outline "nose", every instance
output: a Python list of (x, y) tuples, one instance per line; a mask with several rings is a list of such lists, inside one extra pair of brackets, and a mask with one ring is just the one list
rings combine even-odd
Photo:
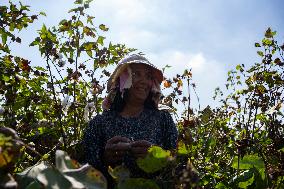
[(140, 80), (137, 80), (138, 84), (141, 85), (149, 86), (149, 88), (152, 84), (152, 79), (151, 79), (145, 75), (146, 76), (144, 76), (138, 79)]

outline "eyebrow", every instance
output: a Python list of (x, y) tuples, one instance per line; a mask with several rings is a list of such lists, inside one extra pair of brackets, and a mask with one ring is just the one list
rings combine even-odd
[(140, 72), (145, 70), (146, 73), (152, 74), (153, 72), (152, 73), (151, 69), (145, 69), (147, 70), (143, 69), (132, 69), (133, 72)]

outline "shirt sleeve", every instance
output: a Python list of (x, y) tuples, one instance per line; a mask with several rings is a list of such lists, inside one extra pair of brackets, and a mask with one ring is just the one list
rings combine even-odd
[(84, 133), (83, 143), (84, 145), (86, 160), (84, 160), (95, 168), (103, 172), (105, 172), (105, 168), (103, 160), (102, 162), (102, 158), (104, 151), (104, 145), (103, 135), (101, 130), (102, 124), (102, 120), (101, 115), (98, 115), (90, 121)]
[(162, 139), (163, 144), (163, 148), (168, 150), (169, 149), (175, 149), (177, 146), (178, 131), (176, 125), (173, 120), (169, 112), (165, 111), (162, 111), (163, 117), (162, 115), (163, 123), (163, 141)]

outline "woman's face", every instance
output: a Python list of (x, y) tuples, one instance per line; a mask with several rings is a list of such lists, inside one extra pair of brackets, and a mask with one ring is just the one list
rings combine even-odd
[(150, 67), (144, 64), (131, 64), (130, 66), (132, 73), (132, 85), (130, 89), (129, 90), (129, 98), (133, 100), (136, 100), (144, 102), (148, 96), (151, 89), (153, 77), (152, 78), (152, 73)]

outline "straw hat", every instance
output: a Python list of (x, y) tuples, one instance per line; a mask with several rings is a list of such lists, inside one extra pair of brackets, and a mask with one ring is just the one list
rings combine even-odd
[(107, 84), (107, 90), (109, 91), (117, 79), (125, 70), (129, 65), (130, 64), (145, 64), (152, 68), (154, 78), (158, 81), (159, 85), (163, 80), (163, 75), (162, 71), (155, 66), (151, 63), (144, 57), (141, 55), (137, 54), (133, 54), (121, 60), (118, 64), (116, 68), (110, 77)]
[(124, 90), (125, 89), (130, 88), (132, 85), (132, 77), (131, 70), (129, 65), (132, 64), (144, 64), (148, 66), (152, 69), (153, 77), (154, 78), (151, 91), (155, 93), (160, 93), (160, 85), (163, 80), (163, 72), (151, 63), (144, 57), (141, 55), (137, 54), (133, 54), (121, 60), (114, 71), (111, 75), (107, 83), (107, 88), (108, 94), (106, 98), (104, 100), (102, 105), (104, 110), (105, 110), (109, 109), (111, 104), (113, 101), (116, 94), (116, 85), (118, 80), (119, 80), (120, 86), (119, 86), (123, 96)]

